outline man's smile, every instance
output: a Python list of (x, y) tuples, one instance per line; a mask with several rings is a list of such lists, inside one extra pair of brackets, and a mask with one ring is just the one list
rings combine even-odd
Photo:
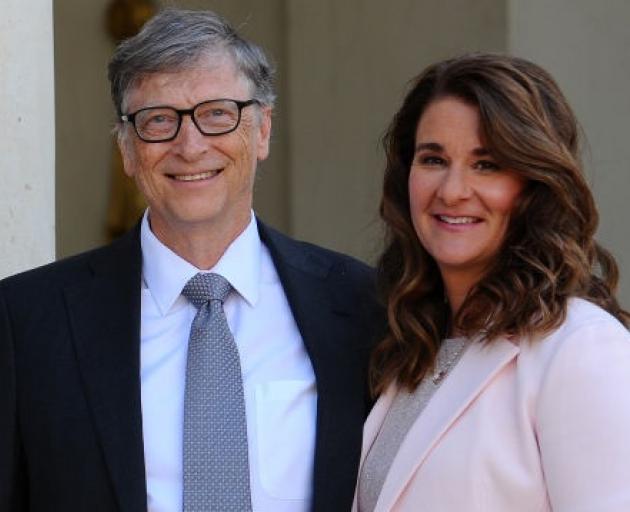
[(219, 169), (193, 174), (167, 174), (168, 177), (174, 180), (179, 181), (185, 181), (187, 182), (204, 180), (215, 177), (223, 171), (223, 168)]

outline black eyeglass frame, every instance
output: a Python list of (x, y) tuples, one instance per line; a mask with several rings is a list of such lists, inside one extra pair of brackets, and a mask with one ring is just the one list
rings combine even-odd
[[(179, 133), (184, 115), (190, 116), (194, 124), (201, 134), (205, 136), (217, 136), (227, 134), (236, 130), (240, 124), (243, 108), (253, 104), (262, 105), (259, 100), (253, 99), (242, 101), (229, 98), (219, 98), (201, 102), (189, 109), (177, 109), (169, 105), (162, 105), (146, 107), (129, 114), (122, 114), (119, 119), (124, 122), (130, 122), (133, 126), (136, 133), (140, 140), (147, 143), (155, 143), (168, 142), (174, 140)], [(227, 101), (237, 104), (238, 112), (238, 117), (235, 125), (231, 128), (225, 131), (208, 133), (203, 131), (197, 122), (194, 113), (197, 108), (208, 103), (216, 102)], [(178, 123), (174, 134), (170, 137), (165, 139), (153, 140), (143, 138), (139, 132), (135, 122), (136, 116), (143, 111), (159, 109), (164, 109), (166, 108), (170, 109), (177, 113), (178, 117)]]

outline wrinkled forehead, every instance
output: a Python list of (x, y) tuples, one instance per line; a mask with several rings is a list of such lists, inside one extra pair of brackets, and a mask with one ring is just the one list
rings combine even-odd
[[(210, 96), (237, 98), (245, 92), (249, 97), (253, 92), (253, 85), (246, 75), (237, 66), (235, 60), (228, 50), (206, 52), (195, 59), (182, 64), (153, 71), (146, 71), (138, 74), (130, 83), (123, 95), (122, 102), (122, 109), (124, 113), (147, 101), (152, 102), (155, 96), (163, 96), (159, 92), (172, 91), (177, 91), (184, 97), (188, 94), (194, 95), (199, 89), (205, 88), (209, 91), (218, 91), (214, 93), (209, 93)], [(216, 99), (209, 97), (203, 99)]]

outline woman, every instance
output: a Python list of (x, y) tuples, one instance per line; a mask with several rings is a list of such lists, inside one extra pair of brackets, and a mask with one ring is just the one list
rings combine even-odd
[(379, 264), (381, 283), (387, 299), (389, 331), (372, 356), (372, 386), (379, 398), (366, 424), (354, 511), (524, 511), (630, 511), (630, 337), (626, 325), (630, 317), (613, 297), (618, 275), (614, 259), (593, 240), (598, 215), (579, 163), (578, 124), (560, 89), (546, 72), (530, 62), (506, 56), (474, 54), (432, 65), (418, 77), (385, 136), (387, 163), (381, 212), (388, 230), (388, 242)]

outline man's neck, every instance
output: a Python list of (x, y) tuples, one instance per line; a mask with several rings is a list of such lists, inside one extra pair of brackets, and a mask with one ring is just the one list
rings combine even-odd
[(193, 225), (180, 226), (170, 225), (165, 226), (160, 223), (151, 222), (151, 217), (149, 213), (149, 224), (152, 232), (162, 243), (182, 258), (201, 270), (206, 270), (214, 267), (230, 245), (246, 228), (249, 224), (251, 217), (249, 211), (247, 216), (234, 220), (227, 225), (225, 223), (217, 224), (201, 223)]

